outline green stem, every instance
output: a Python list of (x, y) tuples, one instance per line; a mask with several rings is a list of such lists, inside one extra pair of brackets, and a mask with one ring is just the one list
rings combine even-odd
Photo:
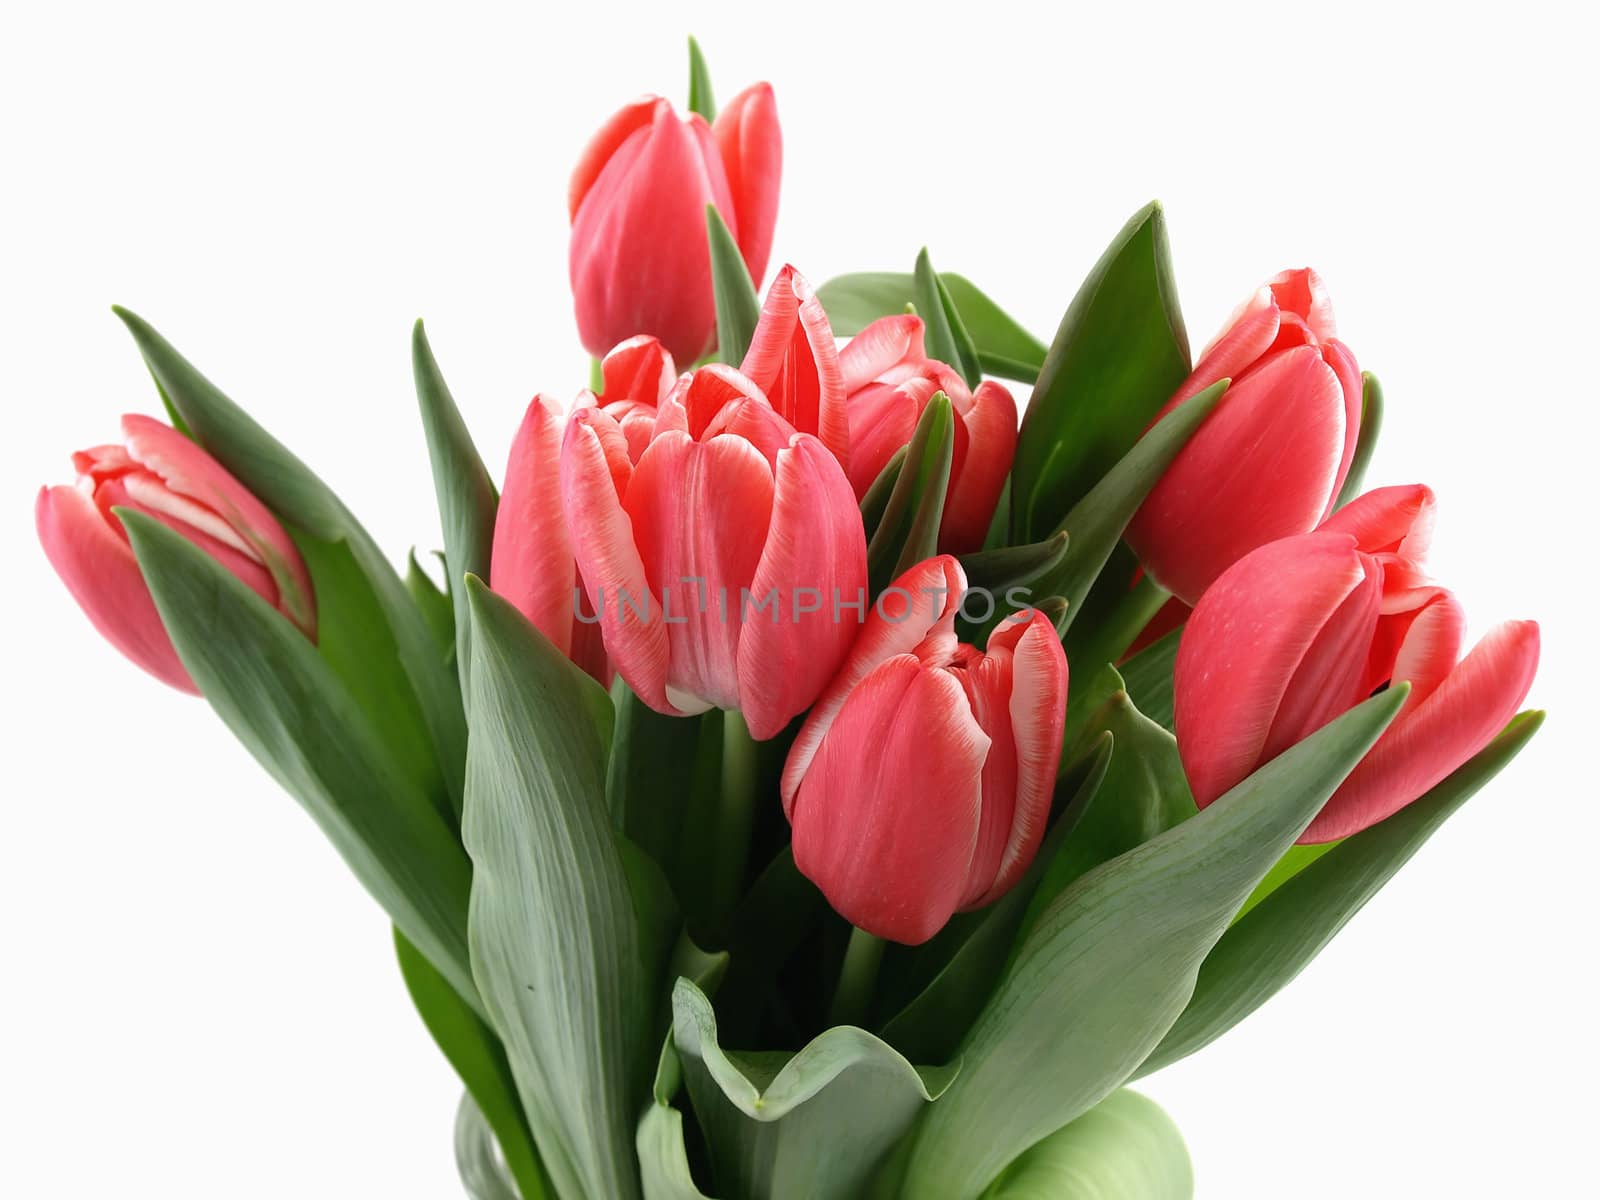
[(757, 748), (740, 713), (727, 710), (723, 715), (722, 757), (716, 827), (717, 852), (714, 864), (716, 883), (714, 892), (715, 910), (721, 920), (729, 920), (740, 896), (747, 865), (754, 817), (757, 776)]
[(858, 928), (853, 928), (847, 947), (829, 1014), (829, 1025), (860, 1025), (867, 1015), (873, 994), (884, 949), (884, 941)]
[(598, 396), (603, 392), (604, 382), (602, 360), (597, 357), (592, 357), (590, 365), (590, 375), (589, 390)]

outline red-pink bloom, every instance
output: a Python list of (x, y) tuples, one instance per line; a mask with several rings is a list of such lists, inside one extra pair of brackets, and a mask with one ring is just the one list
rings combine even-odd
[(747, 377), (716, 364), (683, 379), (659, 411), (654, 439), (634, 464), (618, 422), (595, 408), (579, 409), (568, 424), (561, 462), (562, 493), (576, 557), (614, 667), (645, 702), (665, 714), (688, 714), (714, 707), (742, 710), (753, 737), (767, 739), (812, 703), (848, 651), (866, 587), (865, 537), (856, 504), (840, 466), (814, 436), (794, 430)]
[(625, 434), (631, 459), (636, 462), (654, 434), (658, 407), (667, 399), (677, 381), (673, 357), (657, 339), (648, 335), (639, 335), (618, 344), (602, 360), (603, 391), (597, 400), (603, 411), (617, 421)]
[(807, 280), (791, 265), (784, 265), (773, 282), (740, 369), (766, 395), (773, 408), (797, 431), (817, 436), (846, 470), (850, 459), (850, 432), (845, 406), (845, 390), (836, 342), (821, 304)]
[(967, 579), (955, 558), (943, 556), (913, 566), (880, 597), (839, 672), (805, 722), (785, 764), (781, 798), (793, 829), (795, 862), (844, 917), (871, 934), (914, 945), (932, 937), (956, 911), (985, 906), (1012, 888), (1033, 859), (1045, 830), (1060, 752), (1068, 682), (1068, 666), (1055, 629), (1042, 613), (1022, 614), (995, 627), (983, 652), (958, 640), (953, 626)]
[(908, 443), (932, 395), (942, 390), (949, 397), (956, 420), (951, 476), (941, 524), (939, 547), (943, 552), (964, 553), (981, 548), (1012, 463), (1018, 434), (1017, 412), (1013, 397), (1003, 385), (987, 379), (970, 391), (961, 376), (945, 364), (925, 356), (922, 320), (910, 314), (882, 318), (865, 327), (840, 353), (850, 439), (849, 475), (858, 499), (863, 496), (896, 452)]
[(572, 236), (569, 265), (581, 341), (595, 355), (640, 332), (657, 336), (680, 362), (693, 362), (715, 343), (715, 315), (705, 223), (705, 206), (713, 203), (737, 241), (752, 278), (761, 280), (770, 254), (781, 172), (781, 136), (770, 84), (760, 83), (745, 90), (725, 108), (711, 127), (697, 113), (680, 120), (666, 99), (649, 95), (623, 108), (594, 136), (574, 171), (569, 190)]
[(1254, 548), (1279, 538), (1311, 530), (1330, 513), (1353, 460), (1360, 423), (1362, 383), (1354, 355), (1336, 338), (1332, 307), (1320, 277), (1309, 269), (1283, 272), (1258, 291), (1240, 309), (1156, 419), (1223, 377), (1233, 381), (1221, 404), (1183, 448), (1128, 527), (1126, 538), (1156, 582), (1191, 605), (1221, 572)]
[(316, 609), (310, 577), (295, 543), (268, 509), (204, 450), (169, 426), (138, 414), (122, 417), (123, 443), (98, 446), (72, 455), (78, 484), (41, 488), (35, 510), (37, 532), (49, 560), (98, 631), (129, 659), (172, 687), (198, 693), (165, 630), (115, 509), (119, 506), (151, 516), (197, 545), (314, 639), (316, 630)]
[(600, 682), (608, 685), (611, 675), (598, 625), (581, 618), (593, 614), (584, 610), (584, 595), (561, 501), (560, 462), (564, 420), (561, 404), (542, 394), (531, 402), (512, 444), (493, 535), (489, 586), (512, 603), (559, 651)]
[(1228, 570), (1204, 594), (1185, 627), (1174, 670), (1176, 733), (1183, 762), (1196, 800), (1203, 808), (1265, 763), (1376, 691), (1406, 680), (1412, 688), (1400, 713), (1302, 836), (1302, 843), (1326, 842), (1357, 833), (1408, 805), (1485, 746), (1516, 712), (1531, 685), (1539, 655), (1539, 631), (1535, 622), (1507, 622), (1493, 628), (1465, 658), (1460, 658), (1465, 616), (1452, 593), (1427, 581), (1415, 556), (1425, 548), (1432, 517), (1432, 494), (1419, 487), (1383, 489), (1351, 504), (1322, 529), (1272, 542), (1248, 554)]

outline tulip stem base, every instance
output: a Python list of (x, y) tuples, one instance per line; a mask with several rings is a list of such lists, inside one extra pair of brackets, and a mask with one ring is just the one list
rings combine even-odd
[(847, 947), (829, 1014), (829, 1026), (861, 1024), (867, 1016), (876, 984), (879, 968), (885, 947), (883, 940), (859, 928), (853, 928)]
[(718, 818), (714, 835), (717, 840), (715, 910), (720, 920), (730, 916), (739, 900), (747, 864), (756, 803), (758, 766), (756, 745), (741, 714), (733, 709), (723, 713), (722, 757), (719, 788)]

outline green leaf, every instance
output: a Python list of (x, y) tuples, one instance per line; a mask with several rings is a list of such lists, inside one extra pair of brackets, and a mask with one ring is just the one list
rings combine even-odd
[(959, 557), (970, 587), (987, 589), (999, 594), (1012, 587), (1031, 583), (1058, 567), (1067, 552), (1070, 535), (1063, 529), (1038, 543), (984, 550)]
[(954, 418), (951, 403), (943, 391), (933, 395), (923, 412), (907, 447), (905, 461), (895, 480), (878, 527), (868, 545), (868, 571), (870, 592), (875, 597), (909, 567), (934, 555), (950, 476), (954, 443)]
[(394, 639), (397, 658), (424, 714), (430, 740), (455, 807), (459, 809), (462, 767), (465, 759), (466, 728), (455, 674), (441, 661), (428, 628), (396, 571), (347, 508), (310, 470), (210, 382), (140, 317), (122, 308), (114, 309), (133, 337), (160, 391), (182, 418), (193, 438), (281, 518), (326, 543), (345, 541), (368, 582)]
[(1165, 416), (1124, 455), (1074, 506), (1061, 523), (1071, 540), (1060, 563), (1036, 584), (1036, 594), (1064, 596), (1068, 603), (1068, 627), (1117, 547), (1123, 531), (1148, 493), (1191, 436), (1215, 408), (1227, 388), (1224, 380), (1202, 391)]
[(455, 662), (455, 622), (450, 591), (437, 586), (418, 561), (414, 549), (409, 554), (404, 582), (425, 621), (442, 657), (449, 662)]
[(1171, 597), (1147, 575), (1140, 573), (1137, 558), (1125, 542), (1119, 542), (1080, 605), (1063, 644), (1072, 669), (1084, 675), (1119, 661)]
[(1115, 668), (1105, 667), (1088, 691), (1106, 697), (1077, 732), (1077, 753), (1096, 752), (1105, 733), (1113, 738), (1109, 764), (1104, 778), (1070, 835), (1050, 858), (1022, 928), (1031, 929), (1055, 898), (1090, 870), (1137, 847), (1195, 816), (1197, 809), (1186, 780), (1174, 736), (1139, 712), (1131, 701)]
[(469, 573), (488, 578), (498, 494), (439, 369), (421, 320), (415, 322), (412, 341), (413, 371), (417, 396), (428, 447), (445, 546), (446, 578), (453, 604), (457, 663), (462, 671), (468, 664), (467, 638), (469, 633), (466, 593), (461, 581)]
[(1382, 388), (1375, 376), (1369, 372), (1362, 372), (1363, 389), (1361, 422), (1353, 460), (1336, 502), (1336, 507), (1342, 507), (1361, 493), (1363, 482), (1381, 431), (1384, 409)]
[[(985, 373), (1032, 384), (1045, 358), (1045, 346), (1007, 314), (965, 276), (943, 271), (938, 277), (977, 349), (979, 364)], [(903, 313), (914, 303), (915, 279), (910, 273), (870, 272), (838, 276), (817, 289), (832, 328), (838, 336), (853, 336), (877, 318)]]
[(396, 928), (394, 935), (396, 951), (405, 985), (429, 1033), (466, 1088), (469, 1097), (492, 1132), (523, 1200), (541, 1200), (549, 1194), (529, 1128), (518, 1101), (514, 1080), (500, 1040), (417, 949)]
[(976, 388), (982, 378), (977, 349), (948, 292), (932, 266), (928, 250), (924, 247), (918, 254), (913, 275), (913, 304), (924, 320), (926, 352), (932, 357), (949, 365), (963, 377), (969, 388)]
[(777, 1051), (733, 1055), (719, 1046), (715, 1013), (701, 990), (684, 978), (674, 987), (674, 1039), (698, 1119), (707, 1141), (719, 1190), (732, 1195), (765, 1197), (769, 1200), (844, 1200), (858, 1195), (882, 1160), (913, 1123), (920, 1111), (946, 1089), (956, 1069), (916, 1069), (885, 1042), (854, 1026), (833, 1027), (792, 1055)]
[(709, 124), (715, 120), (716, 108), (710, 74), (700, 46), (694, 36), (689, 36), (688, 41), (689, 57), (690, 61), (688, 103), (689, 110), (700, 115)]
[(1062, 1129), (1040, 1141), (1015, 1160), (984, 1195), (984, 1200), (1190, 1200), (1193, 1195), (1193, 1169), (1180, 1133), (1169, 1117), (1152, 1101), (1130, 1090), (1119, 1090)]
[[(635, 1143), (642, 1176), (644, 1200), (709, 1200), (695, 1182), (685, 1143), (683, 1116), (671, 1105), (682, 1086), (682, 1065), (674, 1043), (671, 1015), (652, 1089), (652, 1101), (639, 1121)], [(686, 954), (676, 978), (685, 978), (704, 991), (712, 990), (727, 964), (728, 955)]]
[(772, 984), (783, 964), (830, 910), (822, 894), (795, 866), (792, 849), (786, 845), (760, 874), (736, 911), (728, 939), (729, 955), (728, 971), (718, 996), (724, 999), (724, 1034), (731, 1039), (754, 1039), (762, 1007), (772, 991)]
[(1044, 910), (962, 1047), (963, 1070), (938, 1104), (925, 1111), (903, 1194), (921, 1200), (972, 1200), (1023, 1150), (1086, 1112), (1125, 1081), (1167, 1032), (1190, 998), (1200, 965), (1257, 882), (1297, 837), (1393, 718), (1409, 689), (1399, 686), (1368, 700), (1270, 762), (1195, 817), (1081, 876)]
[(1123, 664), (1120, 669), (1129, 694), (1140, 711), (1168, 730), (1174, 729), (1173, 672), (1182, 633), (1178, 628), (1146, 647)]
[(760, 316), (760, 300), (741, 252), (726, 224), (714, 205), (706, 205), (706, 218), (712, 282), (717, 322), (717, 359), (722, 363), (738, 367), (744, 359)]
[(1034, 540), (1055, 526), (1132, 447), (1153, 417), (1189, 374), (1189, 349), (1173, 283), (1162, 210), (1153, 202), (1131, 219), (1091, 271), (1066, 312), (1040, 372), (1023, 421), (1015, 458), (1013, 534), (1018, 541)]
[(631, 1198), (640, 1194), (631, 1145), (646, 1075), (650, 1001), (648, 947), (638, 928), (625, 865), (604, 802), (610, 702), (603, 690), (556, 651), (511, 605), (469, 575), (467, 585), (473, 631), (467, 703), (471, 726), (462, 835), (474, 866), (469, 931), (473, 970), (490, 1017), (503, 1040), (541, 1156), (559, 1195)]
[(296, 627), (208, 554), (159, 521), (136, 511), (117, 509), (163, 621), (186, 669), (229, 729), (283, 787), (305, 807), (370, 894), (467, 1002), (477, 1004), (467, 953), (467, 910), (470, 863), (438, 808), (413, 778), (399, 771), (367, 717), (333, 669)]
[(860, 505), (865, 533), (869, 542), (881, 526), (888, 504), (905, 463), (907, 455), (907, 447), (903, 446), (895, 451), (863, 496)]
[(519, 1200), (515, 1187), (500, 1159), (494, 1134), (485, 1117), (475, 1104), (470, 1094), (464, 1094), (458, 1106), (454, 1135), (456, 1163), (462, 1184), (469, 1200)]
[(1142, 1066), (1139, 1074), (1148, 1074), (1207, 1045), (1252, 1012), (1294, 978), (1453, 813), (1516, 756), (1542, 725), (1543, 712), (1532, 711), (1519, 714), (1488, 746), (1421, 798), (1378, 824), (1347, 838), (1288, 879), (1227, 931), (1204, 962), (1188, 1007)]

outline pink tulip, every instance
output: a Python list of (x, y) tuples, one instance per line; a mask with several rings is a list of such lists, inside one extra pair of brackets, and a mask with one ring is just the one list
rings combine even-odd
[(818, 439), (793, 429), (746, 376), (718, 364), (683, 378), (659, 411), (654, 439), (633, 464), (621, 425), (600, 409), (579, 409), (568, 424), (561, 461), (562, 494), (577, 561), (614, 666), (642, 700), (658, 711), (679, 716), (717, 707), (741, 710), (754, 738), (770, 738), (813, 702), (845, 656), (866, 598), (865, 538), (858, 509), (842, 470)]
[(1377, 690), (1404, 679), (1412, 688), (1398, 716), (1299, 840), (1308, 843), (1332, 841), (1366, 829), (1411, 803), (1485, 746), (1516, 712), (1531, 685), (1539, 655), (1539, 630), (1534, 622), (1506, 622), (1493, 629), (1459, 662), (1465, 617), (1452, 593), (1428, 582), (1413, 554), (1425, 548), (1433, 501), (1425, 488), (1395, 488), (1373, 493), (1342, 510), (1347, 515), (1318, 531), (1277, 540), (1250, 553), (1223, 573), (1201, 599), (1185, 627), (1175, 667), (1175, 716), (1179, 749), (1196, 801), (1206, 806), (1259, 767)]
[(781, 137), (771, 87), (763, 82), (745, 90), (728, 105), (710, 128), (697, 113), (680, 120), (666, 99), (649, 95), (623, 108), (594, 136), (573, 174), (569, 190), (572, 236), (569, 265), (581, 341), (595, 355), (640, 332), (656, 336), (680, 362), (693, 362), (714, 345), (715, 317), (704, 209), (713, 203), (733, 234), (753, 279), (762, 279), (771, 249), (781, 171)]
[(603, 392), (597, 399), (603, 410), (620, 424), (627, 441), (630, 458), (636, 462), (654, 434), (658, 407), (671, 393), (676, 382), (673, 357), (654, 336), (640, 335), (620, 343), (607, 353), (602, 361)]
[(490, 587), (513, 604), (563, 654), (603, 684), (609, 684), (611, 675), (603, 643), (587, 609), (561, 501), (560, 462), (564, 419), (560, 403), (542, 394), (532, 401), (513, 441), (492, 537)]
[(128, 508), (154, 518), (198, 546), (314, 639), (316, 631), (316, 610), (310, 577), (297, 547), (271, 512), (202, 448), (170, 427), (138, 414), (122, 417), (123, 444), (101, 445), (72, 455), (78, 484), (41, 488), (34, 508), (38, 535), (51, 564), (98, 631), (130, 660), (167, 684), (186, 692), (199, 693), (164, 628), (115, 508)]
[(1231, 564), (1268, 541), (1311, 530), (1330, 513), (1353, 460), (1360, 423), (1362, 382), (1354, 356), (1336, 337), (1331, 305), (1320, 277), (1309, 269), (1280, 273), (1243, 305), (1156, 419), (1223, 377), (1233, 381), (1220, 406), (1182, 449), (1128, 528), (1126, 538), (1156, 582), (1190, 605)]
[(808, 281), (791, 265), (784, 266), (771, 286), (740, 371), (761, 389), (773, 407), (795, 430), (817, 436), (843, 467), (849, 469), (850, 435), (838, 349), (825, 313)]
[(857, 497), (862, 498), (895, 453), (908, 443), (932, 395), (942, 390), (950, 399), (956, 420), (951, 476), (940, 529), (939, 549), (958, 554), (981, 549), (1012, 462), (1018, 434), (1016, 405), (1006, 387), (985, 379), (973, 392), (951, 367), (926, 357), (923, 343), (924, 323), (914, 315), (884, 317), (868, 325), (839, 352), (847, 403), (851, 452), (849, 475)]
[(1015, 885), (1036, 854), (1046, 826), (1060, 753), (1068, 680), (1068, 666), (1054, 627), (1042, 613), (1020, 614), (993, 629), (984, 652), (958, 641), (953, 625), (967, 580), (955, 558), (943, 556), (913, 566), (880, 597), (839, 672), (805, 722), (786, 762), (781, 789), (797, 866), (850, 922), (870, 933), (907, 944), (924, 943), (956, 912), (988, 905)]

